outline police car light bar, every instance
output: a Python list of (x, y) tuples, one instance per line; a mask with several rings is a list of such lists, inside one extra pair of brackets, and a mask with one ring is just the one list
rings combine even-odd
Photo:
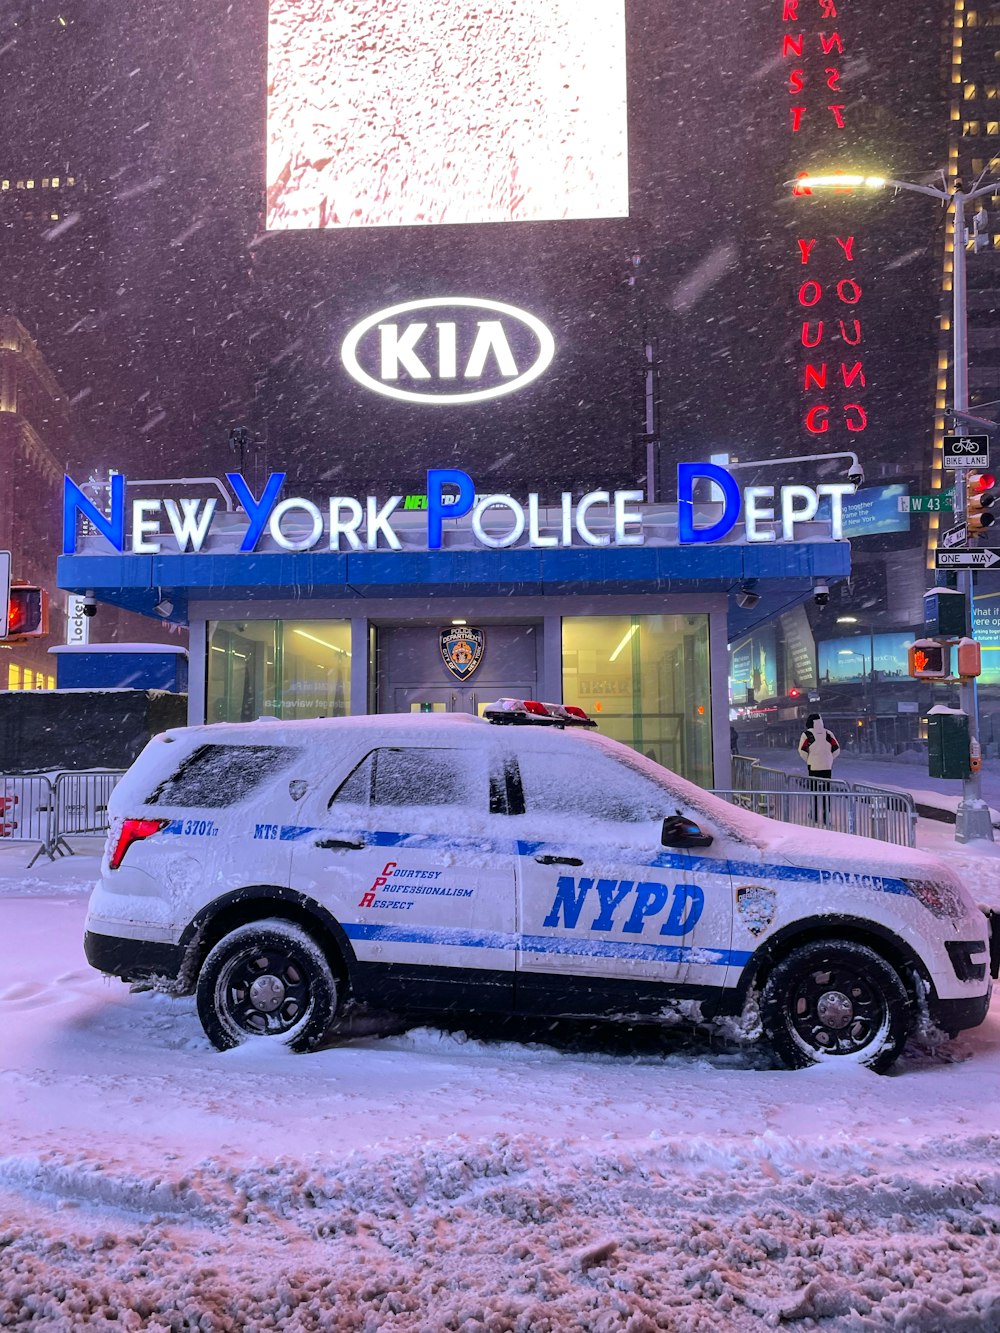
[(491, 723), (503, 725), (553, 725), (559, 727), (575, 726), (596, 727), (598, 723), (589, 717), (584, 710), (576, 706), (548, 703), (535, 700), (527, 700), (504, 697), (485, 707), (482, 716)]

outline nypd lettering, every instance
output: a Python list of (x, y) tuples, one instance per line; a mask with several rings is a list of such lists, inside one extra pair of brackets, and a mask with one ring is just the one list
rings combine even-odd
[(542, 923), (543, 927), (573, 929), (581, 925), (592, 931), (620, 930), (628, 934), (643, 934), (648, 925), (657, 926), (660, 936), (684, 936), (696, 925), (704, 910), (705, 896), (703, 889), (696, 884), (678, 884), (671, 889), (662, 883), (560, 876), (551, 908)]

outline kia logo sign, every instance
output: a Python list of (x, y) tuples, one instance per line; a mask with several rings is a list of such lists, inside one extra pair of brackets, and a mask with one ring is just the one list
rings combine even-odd
[(479, 402), (516, 392), (536, 380), (549, 366), (556, 350), (552, 334), (540, 320), (525, 311), (500, 302), (462, 297), (445, 297), (406, 302), (380, 310), (354, 326), (344, 340), (340, 355), (349, 374), (366, 388), (392, 399), (430, 405), (449, 405)]

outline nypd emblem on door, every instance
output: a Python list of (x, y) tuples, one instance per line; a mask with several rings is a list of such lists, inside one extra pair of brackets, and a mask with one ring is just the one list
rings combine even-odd
[(439, 640), (442, 657), (446, 666), (453, 676), (459, 680), (469, 679), (481, 663), (485, 648), (485, 632), (480, 629), (464, 626), (441, 630)]

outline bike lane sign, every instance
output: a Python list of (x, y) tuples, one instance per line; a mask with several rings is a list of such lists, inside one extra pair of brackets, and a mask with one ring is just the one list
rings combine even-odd
[(987, 467), (989, 463), (989, 437), (985, 435), (946, 435), (943, 439), (943, 465), (946, 470)]

